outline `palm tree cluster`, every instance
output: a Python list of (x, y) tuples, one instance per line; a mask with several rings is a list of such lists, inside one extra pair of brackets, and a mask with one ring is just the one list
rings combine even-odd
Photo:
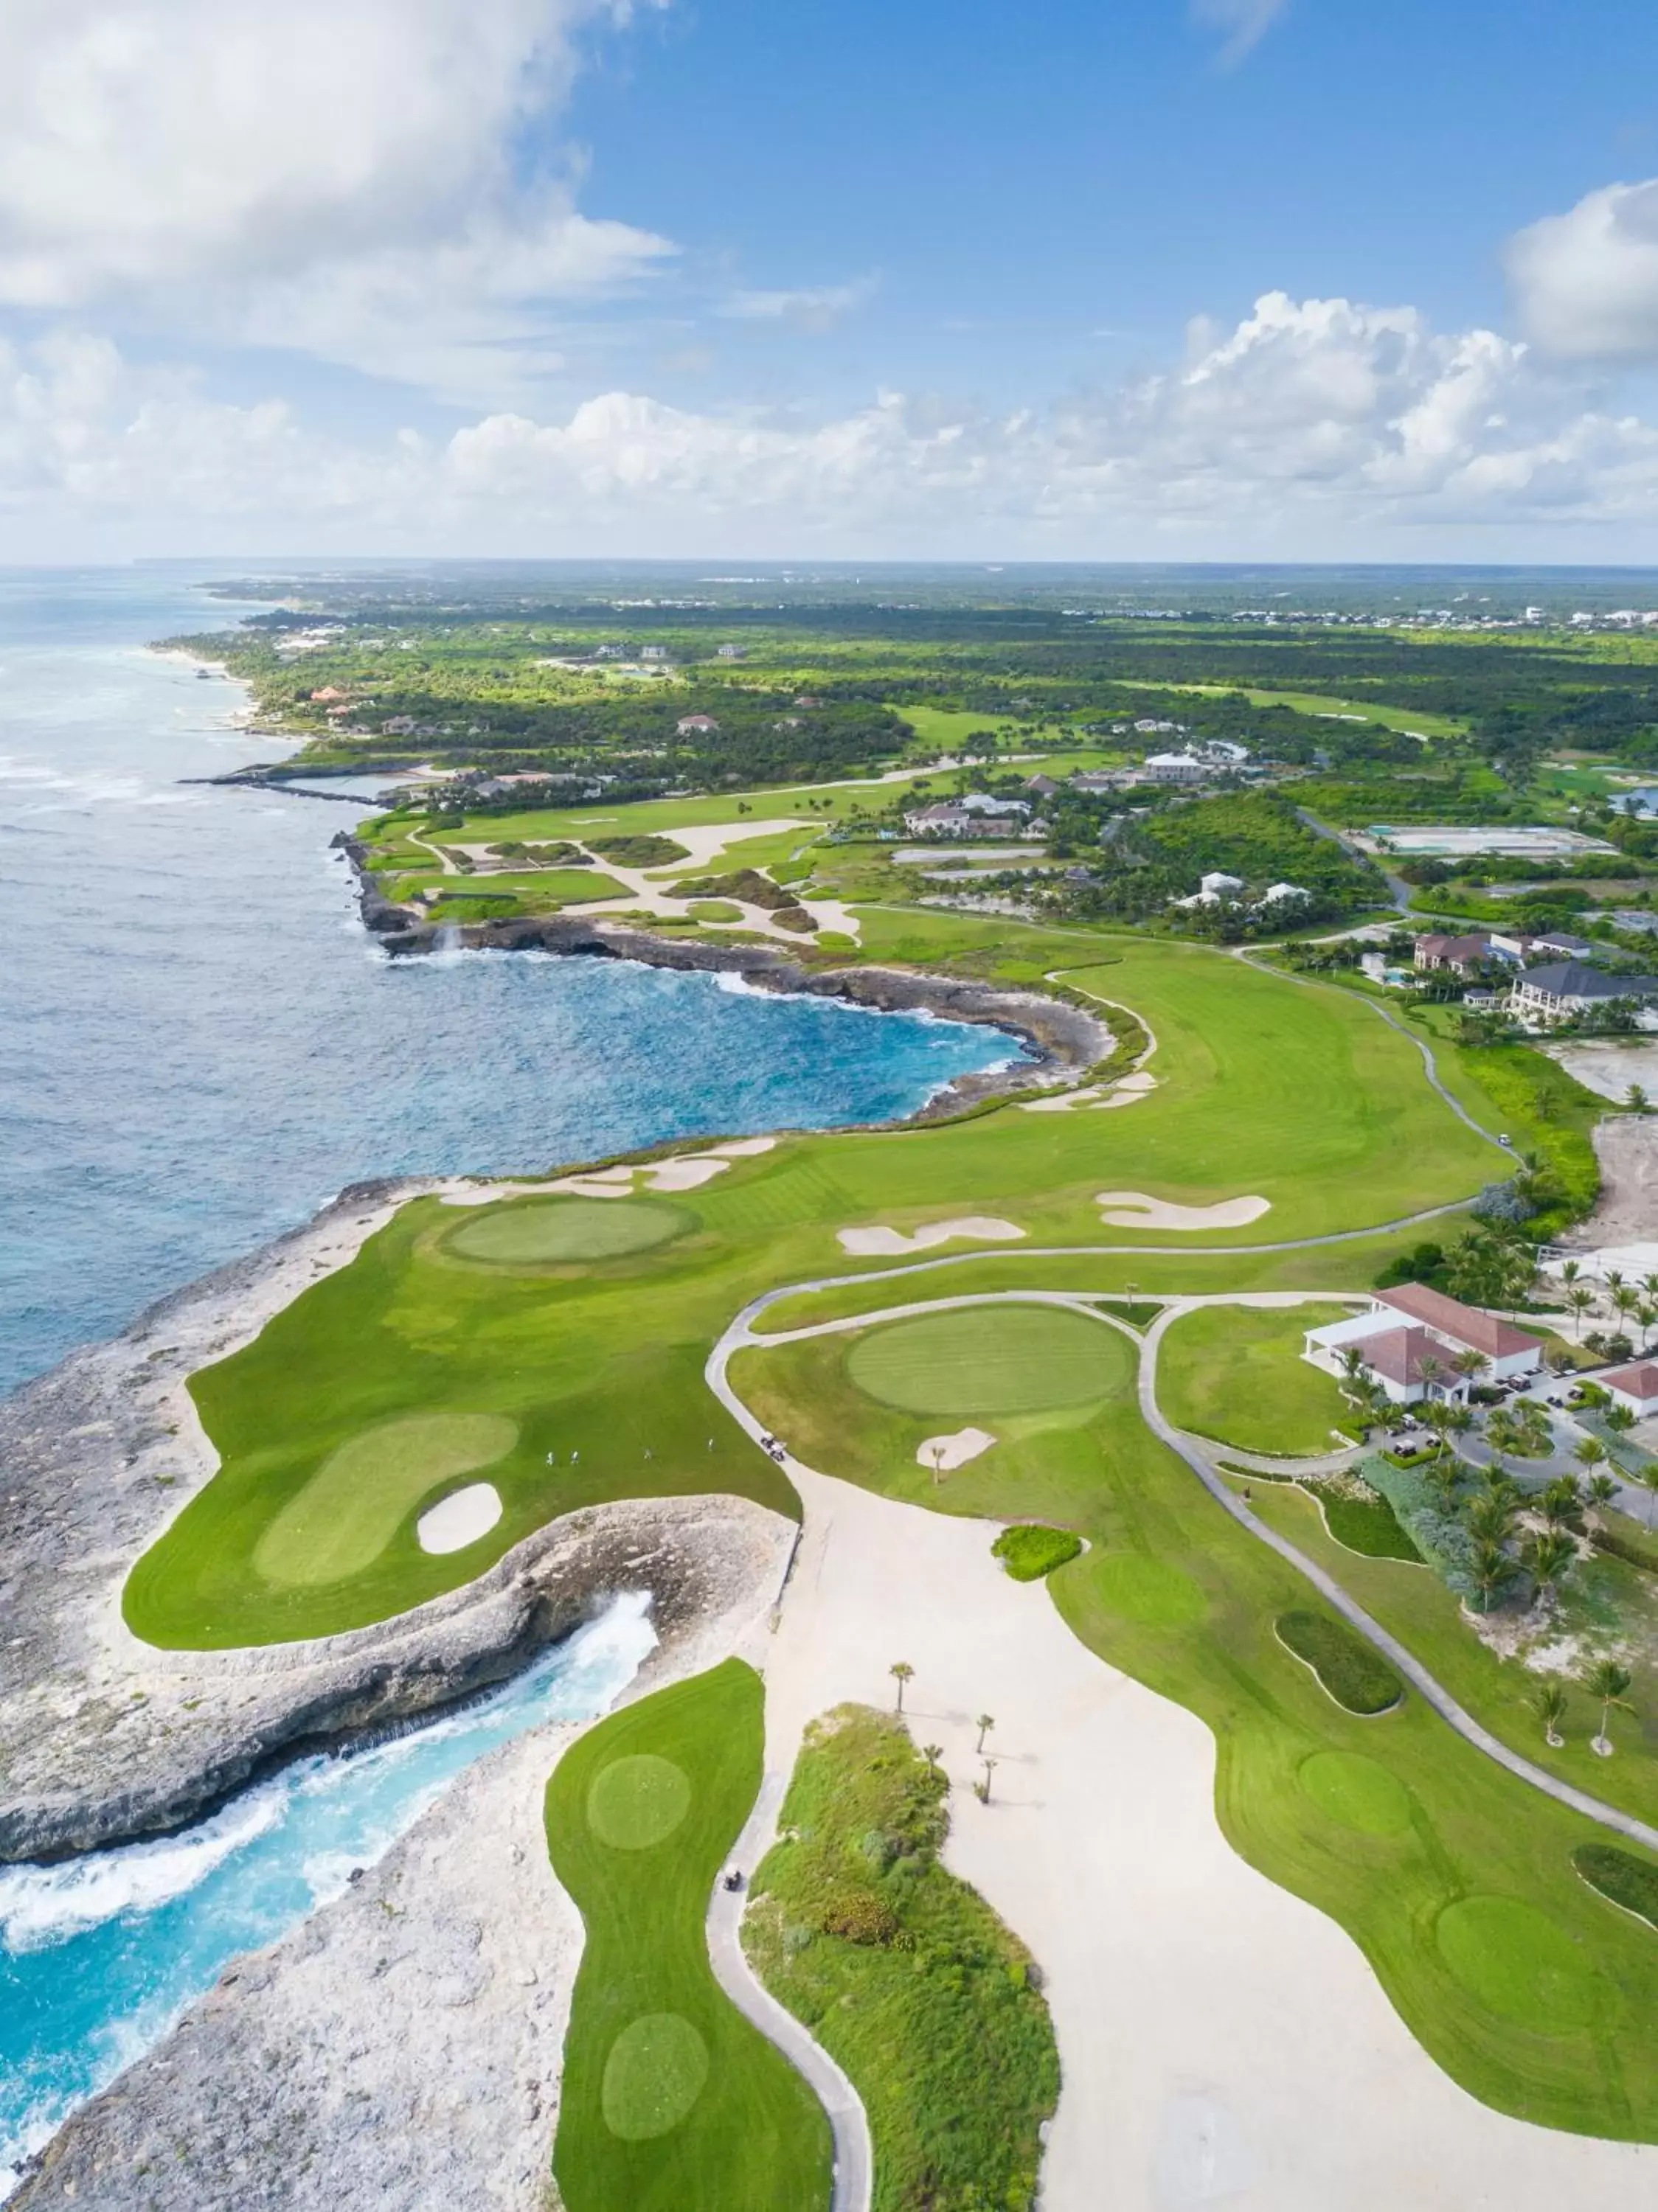
[[(1627, 1694), (1633, 1680), (1629, 1669), (1614, 1658), (1606, 1657), (1593, 1664), (1581, 1678), (1582, 1686), (1601, 1707), (1599, 1730), (1593, 1741), (1593, 1748), (1602, 1756), (1611, 1756), (1614, 1748), (1608, 1733), (1612, 1711), (1634, 1711)], [(1542, 1683), (1531, 1699), (1532, 1706), (1543, 1725), (1545, 1742), (1552, 1748), (1561, 1748), (1564, 1740), (1561, 1731), (1570, 1702), (1564, 1682), (1557, 1677)]]

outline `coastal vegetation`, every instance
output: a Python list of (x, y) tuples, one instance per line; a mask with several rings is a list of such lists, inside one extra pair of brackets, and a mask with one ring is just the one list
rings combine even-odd
[(565, 2040), (553, 2174), (567, 2212), (775, 2212), (783, 2205), (809, 2212), (829, 2206), (830, 2146), (826, 2117), (792, 2065), (741, 2014), (716, 1984), (709, 1961), (704, 1918), (716, 1878), (757, 1796), (761, 1777), (763, 1693), (759, 1675), (734, 1659), (630, 1705), (581, 1736), (555, 1766), (546, 1796), (546, 1834), (553, 1869), (580, 1909), (587, 1935)]
[[(1551, 2125), (1645, 2139), (1658, 2132), (1658, 2106), (1638, 2051), (1624, 2044), (1621, 2024), (1658, 1999), (1658, 1959), (1622, 1936), (1573, 1870), (1571, 1852), (1604, 1832), (1505, 1772), (1447, 1728), (1362, 1643), (1320, 1613), (1308, 1644), (1332, 1680), (1363, 1710), (1351, 1711), (1278, 1632), (1283, 1617), (1309, 1613), (1307, 1583), (1225, 1514), (1137, 1417), (1130, 1338), (1102, 1324), (1101, 1344), (1122, 1347), (1119, 1389), (1094, 1404), (997, 1424), (999, 1443), (936, 1484), (913, 1455), (926, 1420), (878, 1403), (851, 1381), (845, 1331), (757, 1346), (735, 1355), (730, 1379), (745, 1403), (809, 1463), (936, 1510), (996, 1518), (1037, 1516), (1086, 1536), (1088, 1550), (1053, 1572), (1047, 1584), (1065, 1621), (1100, 1656), (1202, 1716), (1216, 1734), (1216, 1812), (1234, 1847), (1265, 1874), (1332, 1916), (1356, 1937), (1416, 2036), (1462, 2086), (1503, 2110)], [(1505, 1941), (1502, 1925), (1472, 1917), (1462, 1943), (1437, 1935), (1442, 1916), (1470, 1893), (1509, 1898), (1570, 1946), (1578, 1970), (1555, 2004), (1545, 1977), (1524, 2021), (1491, 2002), (1482, 1960)], [(1454, 1602), (1419, 1566), (1347, 1553), (1326, 1533), (1314, 1502), (1296, 1485), (1255, 1480), (1253, 1510), (1270, 1520), (1294, 1513), (1293, 1538), (1377, 1612), (1376, 1588), (1396, 1588), (1435, 1625), (1430, 1666), (1452, 1638)], [(1467, 1652), (1443, 1676), (1468, 1707), (1530, 1752), (1538, 1736), (1527, 1683), (1463, 1631)], [(1563, 1757), (1607, 1795), (1621, 1760), (1592, 1760), (1581, 1729)], [(1651, 1754), (1636, 1752), (1618, 1796), (1640, 1808), (1650, 1794)], [(1048, 1258), (1043, 1270), (1050, 1287), (1082, 1287), (1066, 1265)], [(913, 1301), (926, 1277), (911, 1277), (886, 1291)]]
[[(1328, 637), (1290, 665), (1271, 639), (1094, 626), (1082, 654), (1054, 623), (856, 621), (741, 625), (747, 657), (717, 667), (716, 623), (524, 616), (522, 641), (559, 665), (532, 677), (515, 633), (492, 663), (517, 723), (487, 703), (482, 640), (425, 611), (398, 690), (370, 694), (362, 638), (342, 635), (305, 668), (314, 689), (339, 688), (369, 737), (317, 727), (314, 757), (341, 765), (402, 750), (547, 778), (530, 793), (402, 807), (370, 832), (369, 866), (393, 894), (424, 888), (460, 914), (559, 881), (601, 896), (600, 866), (658, 867), (703, 908), (671, 926), (713, 934), (735, 898), (775, 914), (805, 898), (844, 901), (848, 930), (789, 950), (808, 970), (860, 960), (1063, 994), (1112, 1026), (1152, 1087), (1035, 1114), (1006, 1101), (940, 1126), (791, 1138), (674, 1200), (544, 1193), (464, 1211), (420, 1200), (192, 1389), (222, 1467), (132, 1572), (125, 1613), (138, 1634), (173, 1647), (292, 1640), (383, 1619), (479, 1574), (550, 1519), (607, 1499), (721, 1489), (796, 1514), (783, 1471), (710, 1397), (703, 1364), (732, 1316), (780, 1284), (820, 1284), (763, 1317), (760, 1331), (851, 1324), (738, 1351), (729, 1377), (758, 1425), (814, 1467), (919, 1506), (1003, 1522), (1009, 1571), (1031, 1571), (1088, 1649), (1204, 1718), (1216, 1737), (1216, 1815), (1240, 1854), (1351, 1933), (1411, 2030), (1460, 2083), (1501, 2109), (1546, 2124), (1631, 2138), (1658, 2137), (1658, 2088), (1629, 2027), (1658, 2007), (1658, 1960), (1582, 1870), (1601, 1832), (1479, 1755), (1310, 1595), (1294, 1568), (1224, 1512), (1142, 1418), (1139, 1336), (1155, 1297), (1307, 1287), (1322, 1299), (1286, 1312), (1227, 1305), (1182, 1316), (1165, 1335), (1155, 1384), (1166, 1417), (1243, 1452), (1317, 1453), (1348, 1411), (1335, 1385), (1297, 1359), (1300, 1337), (1419, 1248), (1428, 1212), (1443, 1267), (1506, 1266), (1510, 1247), (1458, 1214), (1499, 1172), (1498, 1130), (1554, 1178), (1545, 1219), (1579, 1213), (1593, 1194), (1590, 1113), (1520, 1047), (1486, 1048), (1429, 1011), (1437, 1077), (1489, 1135), (1456, 1118), (1430, 1085), (1417, 1044), (1344, 981), (1294, 979), (1166, 935), (1100, 929), (1081, 888), (1007, 915), (936, 905), (938, 878), (898, 859), (902, 807), (962, 787), (929, 751), (974, 751), (974, 781), (1018, 791), (1030, 770), (1132, 762), (1149, 744), (1107, 720), (1175, 713), (1190, 728), (1271, 749), (1283, 788), (1136, 798), (1147, 814), (1119, 831), (1124, 878), (1295, 868), (1356, 908), (1372, 888), (1314, 819), (1518, 818), (1527, 737), (1500, 720), (1509, 647)], [(917, 1973), (909, 1905), (936, 1893), (942, 1778), (890, 1723), (869, 1714), (809, 1747), (752, 1923), (825, 2041), (860, 2081), (890, 2172), (921, 2190), (978, 2123), (962, 2052), (982, 1995), (1036, 1998), (985, 1928), (943, 1972)], [(1259, 1480), (1252, 1510), (1326, 1566), (1494, 1732), (1610, 1801), (1651, 1813), (1655, 1701), (1637, 1692), (1611, 1761), (1589, 1751), (1586, 1703), (1561, 1747), (1539, 1744), (1526, 1671), (1476, 1638), (1381, 1495)], [(687, 2142), (719, 2080), (688, 1996), (646, 2004), (590, 2041), (559, 2178), (649, 2205), (656, 2145)], [(661, 1761), (582, 1799), (583, 1881), (675, 1811), (696, 1760), (643, 1737), (625, 1755)], [(915, 1231), (991, 1211), (1030, 1249), (850, 1261), (843, 1230)], [(461, 1554), (427, 1556), (414, 1536), (423, 1510), (480, 1473), (500, 1492), (502, 1520)], [(1055, 806), (1056, 845), (1087, 836), (1087, 869), (1127, 805)], [(942, 1426), (977, 1419), (994, 1443), (948, 1471), (921, 1450)], [(671, 672), (619, 678), (598, 645), (662, 643)], [(1025, 2120), (1003, 2117), (1011, 2203), (1034, 2159)], [(1535, 665), (1559, 702), (1594, 659), (1564, 648)], [(448, 746), (437, 718), (464, 685), (479, 733)], [(1021, 2114), (1042, 2112), (1035, 2057), (1008, 2069)], [(852, 762), (902, 764), (901, 781), (835, 783)], [(418, 727), (398, 738), (364, 711), (394, 700)], [(893, 1789), (854, 1834), (829, 1816)], [(881, 1865), (863, 1846), (875, 1832), (912, 1839)], [(290, 726), (325, 718), (293, 678)], [(442, 853), (512, 846), (452, 874)], [(937, 1927), (984, 1908), (953, 1890)], [(255, 649), (292, 674), (275, 624)], [(1611, 1615), (1613, 1584), (1573, 1577)], [(742, 744), (677, 726), (702, 714)]]
[(932, 2208), (984, 2206), (1023, 2212), (1035, 2202), (1042, 2123), (1053, 2112), (1060, 2083), (1054, 2036), (1034, 1961), (976, 1892), (942, 1866), (939, 1854), (949, 1825), (948, 1779), (931, 1755), (917, 1750), (900, 1718), (846, 1705), (808, 1727), (780, 1817), (780, 1838), (755, 1873), (743, 1942), (760, 1977), (843, 2067), (866, 2106), (874, 2152), (873, 2212), (932, 2212)]
[(1332, 1378), (1301, 1358), (1304, 1333), (1345, 1318), (1350, 1308), (1308, 1304), (1286, 1308), (1260, 1308), (1228, 1304), (1194, 1310), (1182, 1316), (1167, 1329), (1160, 1356), (1160, 1397), (1165, 1411), (1181, 1427), (1239, 1449), (1282, 1456), (1324, 1453), (1338, 1448), (1332, 1433), (1356, 1414)]
[(1029, 1582), (1041, 1579), (1082, 1553), (1082, 1541), (1074, 1532), (1033, 1523), (1018, 1523), (1003, 1531), (992, 1543), (992, 1554), (1002, 1562), (1004, 1571), (1015, 1580)]

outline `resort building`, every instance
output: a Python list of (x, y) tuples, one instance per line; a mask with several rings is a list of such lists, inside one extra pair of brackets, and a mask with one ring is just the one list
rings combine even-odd
[(1195, 784), (1202, 781), (1211, 771), (1210, 764), (1187, 751), (1178, 753), (1160, 753), (1149, 756), (1144, 763), (1145, 778), (1151, 782), (1173, 785)]
[(1643, 1361), (1602, 1373), (1594, 1378), (1610, 1395), (1615, 1404), (1633, 1413), (1640, 1419), (1658, 1413), (1658, 1364)]
[(1308, 900), (1312, 895), (1306, 888), (1287, 882), (1280, 882), (1268, 886), (1261, 899), (1264, 904), (1277, 904), (1293, 900)]
[(719, 725), (716, 720), (706, 714), (696, 713), (680, 719), (676, 725), (676, 732), (680, 736), (713, 733), (718, 732)]
[(1483, 933), (1456, 935), (1427, 933), (1415, 939), (1414, 963), (1417, 969), (1426, 972), (1447, 970), (1465, 976), (1478, 970), (1490, 957), (1492, 940)]
[(1421, 1285), (1411, 1284), (1375, 1294), (1368, 1311), (1305, 1334), (1303, 1358), (1340, 1380), (1346, 1373), (1343, 1355), (1353, 1351), (1393, 1403), (1406, 1407), (1429, 1398), (1465, 1401), (1475, 1376), (1460, 1370), (1478, 1362), (1475, 1373), (1479, 1380), (1505, 1381), (1536, 1374), (1542, 1367), (1542, 1343), (1505, 1321)]
[(1649, 1001), (1658, 998), (1658, 977), (1638, 975), (1612, 975), (1576, 960), (1524, 970), (1516, 979), (1509, 999), (1509, 1011), (1516, 1018), (1535, 1026), (1548, 1026), (1619, 1000)]

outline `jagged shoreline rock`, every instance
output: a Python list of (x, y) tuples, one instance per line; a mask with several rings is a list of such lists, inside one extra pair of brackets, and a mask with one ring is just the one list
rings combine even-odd
[[(275, 1946), (238, 1958), (162, 2041), (71, 2117), (38, 2157), (12, 2201), (21, 2212), (71, 2206), (118, 2212), (546, 2212), (570, 2002), (582, 1941), (580, 1914), (552, 1875), (541, 1820), (546, 1779), (582, 1725), (554, 1723), (528, 1731), (470, 1766), (385, 1856)], [(768, 1614), (793, 1547), (794, 1526), (747, 1500), (680, 1500), (670, 1540), (681, 1560), (673, 1618), (658, 1616), (661, 1639), (622, 1702), (715, 1664), (735, 1650), (763, 1660)]]
[[(805, 965), (770, 946), (674, 939), (593, 918), (551, 916), (463, 925), (458, 938), (464, 949), (624, 959), (667, 969), (735, 975), (751, 988), (783, 994), (837, 999), (880, 1012), (924, 1012), (945, 1019), (997, 1029), (1020, 1041), (1026, 1055), (1005, 1066), (957, 1077), (911, 1119), (916, 1122), (947, 1119), (975, 1104), (1013, 1093), (1078, 1082), (1112, 1051), (1113, 1040), (1106, 1021), (1061, 998), (924, 971), (871, 965), (820, 968)], [(420, 957), (455, 941), (457, 930), (417, 920), (408, 909), (386, 900), (367, 864), (367, 848), (344, 831), (331, 842), (349, 859), (357, 878), (362, 921), (393, 957)]]
[(82, 1350), (0, 1403), (0, 1861), (46, 1861), (179, 1827), (201, 1816), (262, 1771), (320, 1742), (369, 1735), (507, 1678), (582, 1622), (617, 1589), (649, 1587), (660, 1634), (680, 1627), (707, 1576), (685, 1539), (700, 1500), (636, 1500), (574, 1512), (525, 1540), (472, 1583), (381, 1624), (308, 1643), (200, 1652), (161, 1650), (135, 1638), (121, 1617), (121, 1592), (131, 1565), (217, 1470), (186, 1384), (192, 1372), (235, 1351), (320, 1274), (343, 1264), (409, 1198), (449, 1185), (411, 1180), (353, 1186), (304, 1227), (150, 1307), (121, 1338)]

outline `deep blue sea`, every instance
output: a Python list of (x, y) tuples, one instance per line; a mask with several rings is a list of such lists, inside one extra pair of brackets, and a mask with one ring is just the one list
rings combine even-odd
[(75, 1345), (118, 1331), (149, 1300), (298, 1223), (350, 1181), (387, 1173), (533, 1170), (669, 1137), (856, 1121), (909, 1111), (954, 1075), (1005, 1055), (1007, 1043), (986, 1030), (732, 991), (714, 980), (612, 963), (492, 955), (389, 963), (356, 923), (348, 871), (328, 840), (358, 817), (350, 805), (186, 783), (283, 750), (236, 727), (241, 690), (143, 649), (158, 636), (232, 623), (242, 611), (208, 599), (180, 571), (0, 572), (0, 874), (5, 927), (0, 963), (0, 1391), (47, 1367)]
[[(119, 1330), (148, 1301), (301, 1221), (348, 1182), (384, 1173), (529, 1170), (670, 1137), (877, 1119), (911, 1109), (955, 1074), (1003, 1057), (1008, 1042), (986, 1030), (740, 992), (714, 980), (605, 962), (472, 954), (389, 963), (357, 924), (348, 871), (328, 842), (360, 809), (187, 782), (281, 751), (239, 729), (240, 690), (143, 649), (149, 640), (235, 619), (176, 572), (0, 573), (0, 876), (6, 929), (0, 967), (0, 1390), (45, 1369), (76, 1344)], [(236, 1952), (272, 1942), (399, 1835), (465, 1764), (540, 1718), (603, 1711), (655, 1638), (637, 1603), (621, 1601), (607, 1620), (479, 1705), (353, 1758), (303, 1761), (177, 1837), (97, 1854), (64, 1867), (0, 1869), (0, 2191), (73, 2106), (155, 2040)]]

